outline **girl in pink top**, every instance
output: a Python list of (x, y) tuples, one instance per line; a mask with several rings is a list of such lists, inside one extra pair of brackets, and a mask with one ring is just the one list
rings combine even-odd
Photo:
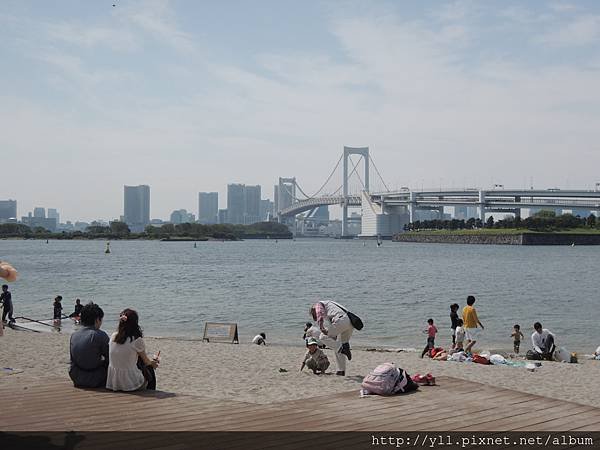
[(421, 355), (422, 359), (429, 351), (435, 347), (435, 336), (438, 331), (434, 324), (434, 320), (430, 318), (427, 322), (428, 322), (428, 329), (423, 331), (427, 333), (427, 343)]

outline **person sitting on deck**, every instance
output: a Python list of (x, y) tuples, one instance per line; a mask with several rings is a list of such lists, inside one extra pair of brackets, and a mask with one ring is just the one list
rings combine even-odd
[(547, 329), (542, 328), (542, 325), (539, 321), (534, 324), (534, 331), (531, 337), (532, 341), (533, 350), (543, 359), (552, 360), (555, 348), (554, 339), (555, 341), (554, 335)]
[(89, 388), (104, 387), (106, 384), (109, 350), (108, 346), (109, 342), (109, 337), (104, 331), (100, 330), (102, 323), (104, 314), (102, 309), (97, 304), (89, 303), (82, 308), (81, 315), (81, 321), (83, 328), (72, 334), (70, 340), (70, 366), (69, 375), (75, 386), (76, 387)]
[(109, 361), (108, 374), (105, 387), (114, 391), (132, 391), (150, 389), (156, 389), (156, 380), (154, 371), (159, 365), (158, 357), (151, 359), (146, 354), (142, 331), (139, 325), (138, 313), (134, 310), (127, 308), (120, 313), (117, 332), (112, 334), (109, 345)]

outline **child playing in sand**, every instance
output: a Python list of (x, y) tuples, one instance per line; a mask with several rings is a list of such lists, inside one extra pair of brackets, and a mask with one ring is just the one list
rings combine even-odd
[(327, 357), (323, 351), (318, 348), (318, 343), (317, 339), (310, 337), (307, 342), (307, 352), (303, 361), (300, 371), (302, 371), (305, 366), (312, 370), (314, 374), (320, 374), (325, 373), (326, 369), (329, 367), (330, 363)]
[(320, 333), (321, 335), (321, 330), (311, 322), (306, 322), (304, 329), (303, 339), (304, 339), (306, 344), (311, 337), (319, 341)]
[(252, 342), (255, 344), (260, 345), (265, 345), (266, 347), (266, 334), (264, 333), (260, 333), (254, 337)]
[(63, 308), (61, 302), (63, 297), (59, 295), (55, 297), (53, 305), (53, 317), (54, 321), (60, 321), (62, 317), (62, 310)]
[(520, 343), (521, 340), (524, 336), (520, 330), (520, 325), (515, 323), (511, 337), (513, 337), (514, 352), (519, 355)]
[(463, 349), (465, 335), (464, 324), (463, 320), (459, 318), (457, 321), (457, 326), (455, 330), (455, 341), (454, 350), (457, 351), (462, 351)]
[(422, 359), (429, 351), (435, 347), (435, 337), (438, 330), (435, 326), (433, 319), (429, 318), (427, 322), (428, 322), (428, 328), (423, 332), (427, 334), (427, 343), (421, 355)]

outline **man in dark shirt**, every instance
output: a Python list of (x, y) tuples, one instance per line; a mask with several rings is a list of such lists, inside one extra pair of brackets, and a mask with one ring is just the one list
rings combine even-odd
[(83, 306), (81, 303), (79, 297), (78, 299), (77, 297), (76, 302), (74, 309), (74, 312), (69, 315), (69, 318), (75, 318), (80, 317)]
[(2, 292), (0, 295), (0, 301), (3, 305), (2, 321), (6, 323), (6, 316), (8, 315), (10, 324), (15, 322), (15, 319), (13, 317), (13, 308), (12, 297), (10, 291), (8, 291), (8, 285), (4, 284), (2, 287)]
[(455, 334), (457, 326), (458, 326), (458, 320), (459, 318), (457, 312), (459, 308), (459, 304), (455, 303), (450, 306), (451, 329), (452, 331), (452, 340), (453, 348), (455, 347), (456, 343), (456, 338)]
[(89, 303), (82, 308), (81, 315), (81, 323), (84, 327), (71, 335), (70, 342), (70, 366), (69, 375), (76, 387), (86, 387), (93, 388), (106, 386), (109, 345), (109, 337), (104, 331), (100, 330), (104, 314), (101, 308), (97, 304)]

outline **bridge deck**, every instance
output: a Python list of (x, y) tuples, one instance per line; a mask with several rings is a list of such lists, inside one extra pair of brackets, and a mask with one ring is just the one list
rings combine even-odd
[(555, 431), (578, 430), (600, 430), (600, 409), (592, 407), (441, 376), (436, 387), (423, 387), (417, 392), (402, 396), (360, 398), (357, 391), (264, 405), (158, 392), (150, 392), (130, 394), (104, 391), (75, 389), (65, 380), (57, 380), (38, 386), (17, 389), (0, 386), (2, 413), (0, 420), (0, 431), (118, 431), (351, 431), (410, 431), (421, 430), (470, 431), (549, 430)]

